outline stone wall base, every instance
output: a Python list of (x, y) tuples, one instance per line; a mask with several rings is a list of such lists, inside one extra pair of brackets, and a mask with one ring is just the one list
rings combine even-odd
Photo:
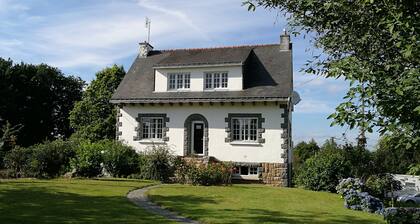
[(275, 186), (281, 186), (285, 187), (289, 186), (288, 179), (288, 174), (287, 169), (288, 167), (286, 163), (263, 163), (261, 164), (262, 170), (261, 177), (263, 183)]

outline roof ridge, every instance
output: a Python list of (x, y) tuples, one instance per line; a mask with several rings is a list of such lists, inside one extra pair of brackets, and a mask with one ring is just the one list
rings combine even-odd
[(156, 50), (157, 51), (163, 52), (180, 51), (189, 51), (200, 50), (204, 50), (223, 49), (229, 49), (236, 48), (255, 47), (260, 47), (271, 46), (280, 45), (278, 44), (272, 43), (270, 44), (260, 44), (240, 45), (222, 46), (215, 47), (199, 48), (176, 48), (172, 49)]

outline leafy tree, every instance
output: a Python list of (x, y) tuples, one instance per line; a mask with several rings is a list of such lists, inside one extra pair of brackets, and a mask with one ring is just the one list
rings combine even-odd
[(96, 79), (92, 81), (83, 94), (82, 100), (76, 103), (74, 108), (70, 114), (70, 124), (76, 131), (75, 136), (81, 138), (96, 141), (104, 139), (115, 139), (116, 110), (113, 105), (109, 102), (115, 90), (125, 75), (125, 72), (122, 66), (115, 65), (104, 69), (96, 74)]
[(383, 136), (379, 141), (376, 151), (374, 153), (374, 157), (377, 170), (385, 173), (404, 174), (408, 172), (411, 165), (420, 163), (420, 152), (419, 148), (411, 148), (407, 149), (398, 146), (398, 141), (394, 137), (388, 136)]
[(10, 123), (7, 120), (6, 123), (2, 128), (1, 131), (2, 135), (0, 138), (0, 167), (1, 169), (4, 165), (3, 160), (6, 153), (13, 149), (16, 145), (17, 138), (17, 134), (20, 130), (22, 127), (21, 125), (17, 125), (12, 127)]
[[(81, 99), (84, 82), (79, 78), (71, 76), (66, 76), (59, 70), (45, 64), (35, 65), (22, 63), (14, 65), (12, 60), (5, 60), (0, 57), (0, 127), (4, 126), (8, 121), (12, 127), (19, 126), (19, 132), (14, 134), (16, 139), (15, 144), (23, 146), (27, 146), (47, 140), (51, 140), (68, 137), (73, 131), (70, 127), (68, 118), (70, 110), (74, 107), (74, 102)], [(0, 129), (0, 137), (4, 134)]]
[[(420, 2), (412, 0), (356, 0), (352, 1), (340, 0), (327, 0), (323, 1), (305, 0), (250, 0), (244, 2), (251, 11), (257, 7), (274, 8), (287, 13), (292, 32), (297, 33), (308, 33), (314, 37), (314, 45), (323, 50), (323, 54), (315, 56), (305, 67), (305, 72), (336, 78), (344, 77), (349, 82), (350, 86), (343, 103), (338, 106), (335, 113), (330, 116), (334, 120), (333, 124), (343, 125), (347, 124), (350, 128), (359, 127), (363, 133), (377, 127), (381, 133), (395, 133), (391, 136), (403, 147), (409, 149), (420, 149), (420, 143), (420, 51), (419, 44), (420, 16)], [(365, 138), (360, 138), (363, 146)]]
[(299, 169), (306, 160), (313, 156), (318, 152), (319, 152), (320, 148), (314, 140), (312, 138), (312, 140), (307, 143), (308, 142), (303, 141), (299, 143), (294, 147), (293, 152), (293, 169), (295, 176)]

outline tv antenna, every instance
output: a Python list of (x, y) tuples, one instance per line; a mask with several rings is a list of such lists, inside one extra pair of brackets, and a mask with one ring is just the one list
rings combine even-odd
[(147, 43), (150, 43), (150, 33), (151, 21), (147, 16), (145, 19), (145, 27), (147, 30), (147, 34), (148, 32), (147, 37)]

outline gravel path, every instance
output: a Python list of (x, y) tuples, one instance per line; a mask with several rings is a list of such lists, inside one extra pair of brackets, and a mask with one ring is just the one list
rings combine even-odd
[(160, 215), (170, 220), (175, 221), (181, 223), (188, 223), (199, 224), (199, 222), (183, 217), (175, 213), (165, 209), (150, 201), (146, 195), (144, 194), (149, 190), (155, 188), (160, 187), (160, 185), (155, 185), (151, 186), (135, 190), (129, 192), (127, 195), (128, 200), (129, 200), (138, 206), (144, 209), (149, 212), (159, 215)]

